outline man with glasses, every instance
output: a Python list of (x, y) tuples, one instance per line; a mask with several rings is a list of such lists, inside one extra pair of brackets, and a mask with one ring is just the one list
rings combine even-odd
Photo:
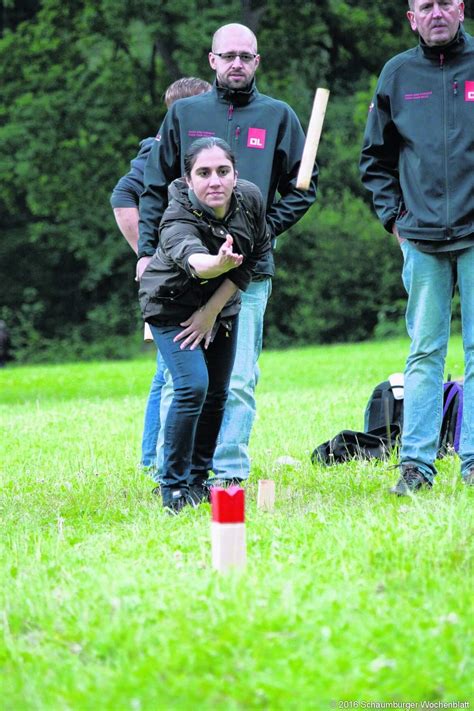
[[(174, 104), (166, 116), (157, 136), (145, 169), (145, 190), (140, 201), (140, 232), (137, 273), (140, 278), (156, 248), (159, 224), (167, 203), (167, 185), (184, 173), (183, 157), (190, 144), (200, 136), (216, 136), (227, 141), (235, 153), (239, 177), (258, 184), (267, 207), (267, 225), (273, 239), (284, 232), (302, 217), (316, 199), (317, 168), (315, 164), (311, 187), (306, 193), (296, 189), (296, 180), (304, 144), (304, 133), (295, 112), (285, 103), (259, 93), (255, 83), (255, 74), (260, 62), (255, 34), (248, 28), (239, 24), (228, 24), (218, 29), (213, 38), (209, 62), (216, 75), (212, 91)], [(257, 362), (262, 346), (263, 320), (266, 306), (271, 290), (271, 277), (275, 274), (272, 255), (259, 265), (258, 272), (249, 288), (242, 296), (237, 352), (225, 414), (214, 459), (214, 472), (220, 483), (246, 480), (250, 472), (248, 445), (255, 414), (254, 392), (258, 373)], [(168, 382), (162, 395), (161, 422), (163, 422), (170, 402), (170, 386)], [(197, 321), (185, 325), (183, 333), (187, 335), (200, 327)], [(162, 458), (162, 436), (160, 432), (158, 452), (158, 468)]]
[(457, 281), (461, 301), (463, 342), (465, 357), (464, 403), (460, 444), (461, 474), (466, 485), (474, 484), (474, 38), (463, 29), (464, 3), (459, 0), (409, 0), (407, 16), (411, 29), (419, 34), (418, 46), (392, 58), (382, 70), (369, 111), (360, 165), (364, 184), (372, 193), (375, 209), (385, 229), (398, 240), (403, 256), (403, 282), (408, 295), (406, 320), (411, 346), (405, 369), (404, 416), (400, 462), (400, 478), (391, 491), (400, 496), (431, 488), (436, 474), (435, 462), (443, 411), (443, 377), (449, 337), (453, 290)]

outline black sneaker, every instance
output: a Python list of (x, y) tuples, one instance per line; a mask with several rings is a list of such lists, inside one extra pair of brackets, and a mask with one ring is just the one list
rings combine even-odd
[(401, 466), (402, 473), (396, 485), (390, 489), (390, 492), (399, 496), (405, 496), (414, 493), (423, 487), (427, 487), (431, 488), (432, 484), (416, 466), (411, 464), (405, 464)]
[(161, 494), (162, 492), (163, 506), (167, 512), (172, 515), (176, 515), (180, 513), (185, 506), (191, 503), (189, 492), (182, 489), (174, 489), (167, 487), (162, 487)]
[(210, 491), (207, 485), (207, 477), (197, 477), (191, 485), (190, 483), (189, 490), (191, 499), (193, 500), (194, 506), (198, 506), (202, 502), (210, 502)]

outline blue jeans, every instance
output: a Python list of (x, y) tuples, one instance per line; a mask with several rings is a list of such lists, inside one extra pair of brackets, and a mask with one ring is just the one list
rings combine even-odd
[(256, 413), (255, 390), (258, 378), (258, 359), (262, 350), (264, 317), (267, 304), (271, 293), (272, 282), (270, 278), (261, 281), (251, 282), (247, 290), (242, 293), (242, 306), (239, 322), (239, 335), (235, 363), (231, 378), (228, 398), (214, 456), (214, 465), (213, 470), (216, 476), (221, 479), (229, 478), (248, 479), (250, 471), (249, 441)]
[(182, 331), (182, 326), (151, 326), (152, 333), (173, 380), (174, 390), (173, 398), (163, 426), (164, 440), (163, 468), (160, 476), (163, 487), (186, 488), (202, 477), (206, 477), (212, 466), (212, 460), (228, 394), (229, 384), (236, 351), (238, 320), (237, 316), (233, 320), (233, 328), (229, 332), (221, 325), (208, 349), (199, 347), (194, 350), (180, 348), (180, 343), (174, 343), (173, 338)]
[(404, 259), (403, 282), (408, 295), (406, 317), (407, 329), (412, 342), (405, 370), (404, 407), (404, 419), (401, 454), (401, 463), (414, 463), (431, 482), (436, 474), (435, 462), (442, 418), (444, 369), (450, 331), (451, 305), (456, 276), (460, 293), (462, 316), (462, 334), (465, 360), (463, 417), (460, 443), (461, 473), (465, 477), (474, 466), (474, 246), (459, 253), (449, 253), (434, 255), (421, 252), (407, 240), (401, 244)]
[(160, 428), (160, 409), (162, 388), (165, 381), (164, 372), (166, 366), (162, 357), (158, 349), (157, 354), (157, 366), (155, 374), (152, 381), (146, 407), (142, 440), (142, 446), (141, 465), (144, 467), (151, 467), (154, 471), (156, 468), (156, 453), (158, 436)]
[[(228, 398), (213, 460), (213, 472), (221, 479), (247, 479), (250, 473), (250, 459), (248, 449), (250, 436), (256, 412), (254, 391), (258, 376), (258, 368), (257, 361), (262, 349), (264, 315), (267, 303), (271, 293), (272, 283), (270, 278), (261, 281), (251, 282), (247, 291), (242, 293), (242, 306), (239, 316), (239, 324), (236, 356), (231, 378)], [(161, 421), (165, 420), (173, 392), (173, 382), (169, 372), (165, 372), (165, 384), (162, 389), (161, 408)], [(161, 431), (158, 438), (156, 482), (161, 480), (160, 474), (163, 464), (163, 436)]]

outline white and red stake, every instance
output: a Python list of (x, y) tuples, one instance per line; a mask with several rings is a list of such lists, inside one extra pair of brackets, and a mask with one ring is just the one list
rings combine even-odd
[(211, 506), (212, 514), (211, 533), (212, 555), (212, 567), (220, 572), (224, 572), (231, 568), (243, 568), (246, 563), (245, 510), (244, 489), (237, 486), (232, 486), (226, 489), (218, 487), (211, 487)]

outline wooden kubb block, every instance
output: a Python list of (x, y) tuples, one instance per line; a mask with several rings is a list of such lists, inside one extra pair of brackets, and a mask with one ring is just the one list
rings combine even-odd
[(273, 511), (275, 502), (275, 482), (272, 480), (259, 480), (258, 483), (257, 508), (261, 510)]
[(246, 563), (245, 507), (244, 490), (240, 487), (234, 486), (227, 489), (216, 487), (211, 487), (211, 506), (212, 516), (211, 531), (212, 567), (220, 572), (224, 572), (232, 568), (243, 568)]

